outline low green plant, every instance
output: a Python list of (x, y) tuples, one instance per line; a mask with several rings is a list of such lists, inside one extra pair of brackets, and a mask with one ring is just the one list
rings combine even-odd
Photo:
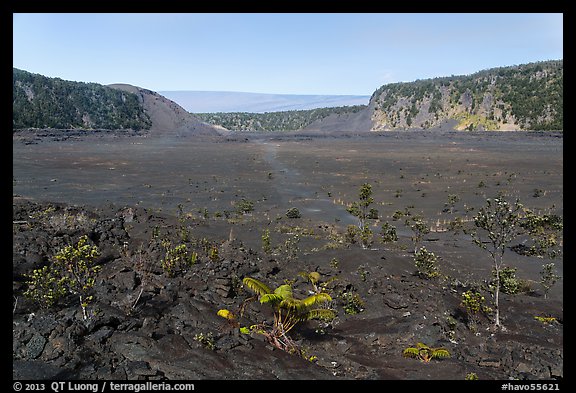
[(339, 266), (339, 262), (338, 258), (334, 257), (333, 257), (330, 262), (329, 264), (332, 269), (337, 270)]
[(464, 379), (467, 380), (479, 380), (479, 378), (477, 374), (473, 372), (467, 373)]
[(210, 350), (214, 350), (216, 349), (215, 342), (214, 338), (211, 332), (206, 333), (200, 332), (202, 333), (195, 334), (194, 339), (195, 340), (201, 343), (202, 345)]
[(28, 290), (23, 295), (39, 303), (41, 307), (48, 308), (52, 306), (62, 297), (69, 293), (78, 296), (84, 319), (88, 319), (87, 307), (93, 299), (91, 292), (95, 284), (97, 275), (102, 267), (93, 263), (100, 254), (98, 248), (88, 243), (88, 237), (84, 234), (75, 245), (69, 245), (61, 249), (55, 254), (53, 264), (33, 271), (31, 275), (27, 275)]
[(380, 233), (381, 237), (381, 241), (384, 243), (389, 243), (398, 241), (398, 237), (397, 235), (396, 228), (392, 225), (386, 222), (384, 222), (381, 227), (381, 231)]
[(420, 243), (424, 235), (429, 233), (430, 229), (427, 223), (421, 215), (409, 215), (407, 219), (405, 219), (405, 225), (411, 229), (413, 233), (412, 239), (414, 246), (415, 255), (420, 247)]
[(539, 316), (535, 316), (534, 318), (539, 321), (546, 324), (553, 324), (557, 322), (557, 318), (553, 317), (547, 317)]
[(455, 204), (459, 201), (460, 201), (460, 197), (456, 194), (448, 194), (448, 199), (444, 206), (443, 212), (453, 213), (454, 211)]
[(219, 249), (217, 245), (213, 244), (210, 249), (209, 252), (208, 256), (209, 260), (213, 262), (217, 262), (220, 261)]
[(296, 233), (291, 235), (286, 239), (284, 243), (279, 249), (283, 255), (287, 262), (295, 262), (298, 258), (298, 254), (300, 251), (299, 244), (300, 240), (300, 236)]
[(555, 265), (556, 264), (552, 263), (542, 265), (542, 271), (540, 272), (541, 276), (541, 284), (544, 289), (544, 298), (548, 298), (547, 297), (549, 291), (561, 277), (555, 273)]
[(290, 208), (286, 211), (286, 217), (287, 217), (292, 219), (301, 218), (301, 214), (298, 208), (294, 207)]
[(447, 358), (451, 356), (447, 349), (441, 347), (435, 348), (430, 347), (425, 344), (418, 342), (415, 347), (410, 347), (406, 348), (403, 352), (403, 357), (409, 357), (418, 359), (424, 362), (429, 362), (433, 359), (440, 359)]
[[(516, 268), (505, 267), (500, 270), (500, 291), (507, 294), (516, 294), (520, 291), (521, 287), (521, 283), (516, 276)], [(496, 273), (497, 272), (493, 271), (493, 277), (496, 277)]]
[(346, 291), (341, 293), (339, 297), (344, 303), (343, 308), (345, 313), (350, 315), (354, 315), (363, 312), (365, 308), (365, 304), (361, 297), (356, 293), (352, 291)]
[(170, 241), (164, 240), (162, 244), (166, 251), (164, 259), (161, 262), (161, 267), (169, 277), (174, 277), (178, 274), (187, 270), (197, 262), (198, 255), (195, 251), (189, 254), (187, 246), (184, 244), (172, 247)]
[(241, 215), (249, 213), (253, 211), (254, 209), (254, 202), (250, 200), (243, 198), (242, 197), (242, 201), (236, 202), (236, 212)]
[(361, 280), (361, 281), (366, 282), (369, 273), (362, 264), (357, 268), (357, 273)]
[(358, 237), (360, 233), (360, 229), (356, 226), (351, 224), (347, 226), (346, 231), (344, 238), (345, 242), (350, 244), (354, 244), (358, 242)]
[(260, 324), (260, 331), (267, 339), (271, 344), (278, 348), (291, 352), (297, 351), (297, 347), (287, 334), (299, 323), (305, 321), (315, 319), (329, 320), (335, 318), (335, 312), (330, 309), (321, 307), (332, 300), (329, 294), (322, 292), (313, 294), (303, 299), (298, 299), (293, 296), (292, 286), (288, 284), (284, 284), (279, 286), (273, 290), (261, 281), (250, 277), (244, 277), (243, 282), (244, 286), (256, 295), (261, 304), (267, 304), (272, 308), (273, 314), (273, 323), (271, 328), (267, 328), (265, 323)]
[(468, 290), (462, 294), (461, 299), (461, 304), (467, 312), (468, 320), (468, 325), (469, 329), (474, 330), (476, 326), (480, 314), (486, 314), (492, 311), (491, 308), (485, 305), (485, 297), (479, 293), (472, 290)]
[(272, 250), (271, 242), (270, 233), (269, 229), (265, 229), (261, 237), (262, 245), (262, 250), (267, 254), (271, 254)]
[(66, 277), (60, 274), (54, 269), (49, 266), (44, 266), (43, 268), (33, 270), (32, 274), (25, 274), (27, 287), (29, 288), (22, 294), (27, 298), (36, 302), (41, 308), (46, 309), (51, 307), (61, 298), (67, 294), (66, 281)]
[(429, 279), (439, 276), (438, 268), (437, 264), (438, 258), (434, 253), (429, 251), (425, 247), (421, 247), (415, 255), (414, 259), (418, 275), (422, 278)]

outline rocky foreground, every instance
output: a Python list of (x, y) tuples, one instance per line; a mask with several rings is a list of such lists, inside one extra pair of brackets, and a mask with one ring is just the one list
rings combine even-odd
[[(250, 231), (230, 230), (224, 235), (208, 237), (220, 224), (195, 217), (175, 217), (139, 208), (113, 207), (92, 208), (49, 203), (37, 203), (15, 197), (13, 204), (13, 379), (197, 380), (202, 379), (439, 379), (462, 380), (473, 373), (480, 379), (563, 379), (563, 306), (561, 301), (544, 298), (535, 292), (503, 297), (501, 301), (504, 330), (495, 330), (487, 317), (479, 318), (473, 330), (461, 305), (461, 294), (476, 285), (448, 275), (427, 281), (415, 275), (412, 261), (400, 250), (363, 250), (356, 246), (326, 251), (320, 260), (304, 254), (266, 253), (260, 248), (246, 246), (244, 237)], [(254, 330), (242, 333), (239, 328), (273, 320), (268, 307), (257, 302), (248, 303), (237, 325), (217, 315), (219, 309), (237, 312), (251, 293), (242, 286), (242, 278), (250, 276), (276, 287), (290, 279), (296, 293), (305, 295), (310, 284), (297, 273), (316, 270), (333, 300), (330, 305), (338, 315), (332, 322), (305, 321), (290, 332), (301, 353), (290, 353), (276, 348)], [(49, 309), (42, 309), (22, 295), (26, 288), (24, 275), (47, 264), (58, 250), (77, 241), (84, 234), (101, 251), (96, 263), (102, 266), (94, 287), (94, 299), (88, 308), (89, 317), (85, 320), (76, 297), (71, 294)], [(198, 259), (192, 267), (169, 276), (159, 263), (165, 257), (161, 239), (187, 244), (190, 250), (197, 250)], [(450, 357), (425, 362), (403, 356), (403, 351), (420, 343), (449, 350)], [(553, 316), (557, 321), (546, 324), (533, 317), (542, 315)], [(317, 228), (321, 234), (329, 228)]]

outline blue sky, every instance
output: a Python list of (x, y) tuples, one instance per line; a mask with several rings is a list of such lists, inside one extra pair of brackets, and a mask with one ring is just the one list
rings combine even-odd
[(341, 13), (203, 14), (133, 14), (15, 13), (13, 17), (13, 66), (35, 73), (69, 80), (104, 84), (126, 83), (157, 91), (180, 90), (234, 91), (287, 94), (319, 94), (370, 95), (380, 86), (389, 83), (472, 73), (488, 68), (563, 58), (563, 15), (550, 13), (458, 14)]

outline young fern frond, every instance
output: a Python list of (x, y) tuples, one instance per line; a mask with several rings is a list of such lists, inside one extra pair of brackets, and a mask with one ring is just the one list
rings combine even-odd
[(410, 347), (408, 348), (407, 348), (403, 351), (403, 355), (404, 357), (419, 358), (420, 356), (420, 352), (418, 348)]
[(265, 294), (261, 295), (260, 299), (260, 303), (263, 304), (267, 303), (273, 305), (279, 304), (279, 303), (283, 301), (283, 300), (282, 296), (272, 293), (267, 293), (269, 294)]
[(292, 288), (291, 286), (287, 284), (283, 284), (278, 287), (274, 290), (274, 294), (278, 295), (279, 296), (283, 299), (288, 299), (293, 297), (293, 293)]
[(260, 296), (273, 293), (273, 291), (266, 285), (260, 281), (252, 278), (250, 277), (245, 277), (243, 280), (243, 284), (249, 289), (256, 294)]
[(307, 307), (310, 307), (320, 303), (323, 303), (332, 301), (332, 298), (326, 293), (318, 293), (313, 295), (312, 295), (302, 300), (303, 304)]
[(432, 348), (424, 344), (419, 342), (413, 347), (406, 348), (403, 352), (403, 357), (409, 357), (418, 359), (426, 363), (435, 358), (440, 359), (451, 357), (449, 351), (444, 348)]
[(297, 299), (291, 297), (287, 298), (283, 298), (279, 306), (284, 309), (299, 310), (300, 310), (305, 307), (302, 301), (302, 300)]
[(451, 357), (449, 351), (443, 348), (437, 348), (432, 350), (431, 358), (437, 358), (439, 359)]
[(334, 310), (328, 309), (314, 309), (306, 312), (301, 320), (305, 321), (306, 320), (318, 319), (323, 320), (331, 320), (335, 318), (336, 314)]

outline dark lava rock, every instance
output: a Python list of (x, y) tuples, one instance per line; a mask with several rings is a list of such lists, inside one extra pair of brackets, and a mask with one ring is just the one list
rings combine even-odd
[[(463, 379), (468, 372), (475, 372), (482, 379), (563, 379), (563, 324), (545, 325), (534, 319), (534, 315), (552, 314), (562, 321), (562, 303), (520, 295), (503, 299), (503, 323), (509, 326), (508, 332), (494, 332), (488, 319), (479, 321), (476, 331), (471, 331), (458, 313), (462, 288), (449, 284), (458, 281), (424, 280), (412, 274), (414, 264), (399, 252), (387, 252), (385, 260), (371, 250), (343, 249), (315, 255), (310, 253), (288, 262), (281, 255), (270, 257), (252, 249), (233, 237), (215, 242), (221, 246), (218, 261), (210, 260), (202, 247), (201, 235), (188, 239), (187, 246), (198, 253), (198, 261), (172, 277), (166, 275), (160, 263), (165, 255), (160, 239), (176, 239), (182, 224), (177, 218), (143, 211), (139, 208), (87, 208), (14, 201), (13, 211), (20, 222), (36, 216), (33, 226), (15, 223), (13, 251), (14, 295), (18, 300), (13, 315), (13, 379), (33, 379), (195, 380), (202, 379), (316, 379)], [(76, 241), (83, 234), (91, 234), (90, 239), (103, 252), (98, 262), (103, 267), (96, 280), (88, 319), (84, 321), (76, 294), (66, 297), (49, 310), (43, 310), (22, 295), (26, 287), (22, 275), (46, 263), (63, 246)], [(269, 306), (249, 299), (253, 294), (241, 286), (242, 277), (250, 276), (262, 280), (274, 288), (288, 281), (293, 285), (295, 296), (310, 296), (310, 284), (298, 273), (318, 270), (326, 280), (324, 288), (332, 295), (337, 318), (330, 322), (305, 321), (288, 333), (302, 351), (302, 356), (275, 348), (258, 330), (264, 320), (269, 325), (273, 317)], [(403, 350), (420, 342), (450, 350), (450, 358), (425, 364), (419, 360), (402, 357)], [(227, 320), (217, 315), (219, 309), (228, 309), (236, 315), (235, 319)], [(210, 225), (188, 222), (193, 231), (211, 230)], [(77, 220), (61, 221), (49, 217), (65, 213)], [(341, 262), (336, 270), (328, 264), (335, 255)], [(239, 327), (252, 329), (249, 335), (240, 333)], [(357, 300), (356, 308), (350, 305), (351, 298)]]

